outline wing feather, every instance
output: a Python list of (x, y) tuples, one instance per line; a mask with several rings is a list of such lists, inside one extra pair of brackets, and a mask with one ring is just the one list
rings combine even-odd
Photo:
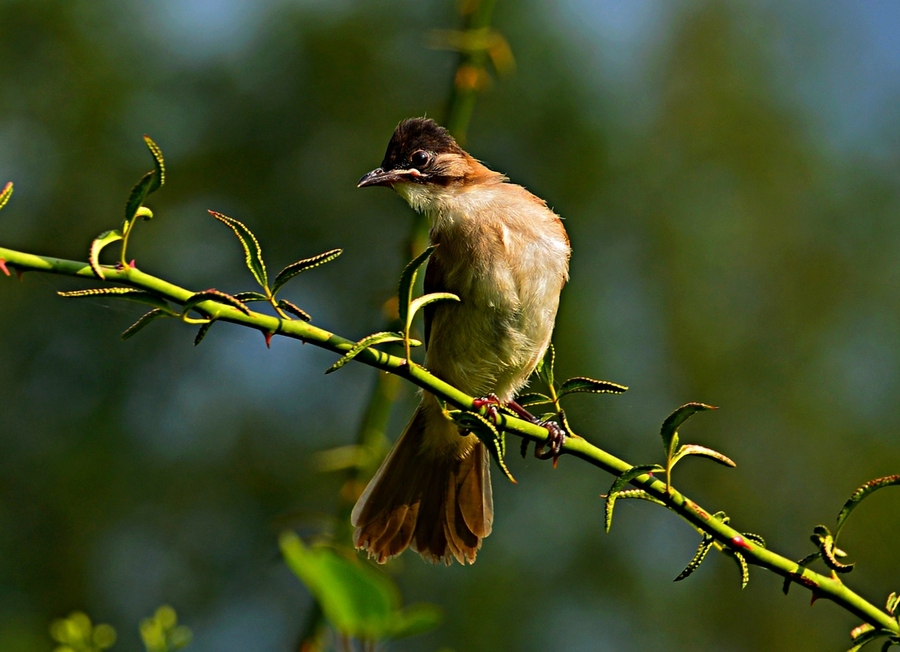
[[(442, 265), (438, 250), (428, 260), (424, 278), (424, 293), (443, 292), (447, 291), (445, 284), (445, 272)], [(423, 310), (424, 314), (424, 340), (427, 351), (430, 340), (431, 328), (435, 312), (440, 302), (436, 302), (426, 305)]]

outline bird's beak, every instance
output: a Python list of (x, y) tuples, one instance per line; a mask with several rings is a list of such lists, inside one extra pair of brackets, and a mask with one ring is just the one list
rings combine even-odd
[(413, 170), (398, 170), (386, 171), (379, 167), (364, 175), (358, 182), (358, 188), (373, 186), (389, 186), (393, 183), (406, 180)]

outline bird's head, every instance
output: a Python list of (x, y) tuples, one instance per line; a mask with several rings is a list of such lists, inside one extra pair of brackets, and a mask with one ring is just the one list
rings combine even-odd
[(417, 210), (428, 211), (438, 202), (444, 201), (458, 192), (484, 182), (505, 180), (504, 176), (490, 170), (463, 150), (446, 129), (429, 118), (412, 118), (403, 121), (398, 125), (389, 143), (381, 166), (364, 175), (358, 183), (358, 187), (387, 186), (392, 188)]

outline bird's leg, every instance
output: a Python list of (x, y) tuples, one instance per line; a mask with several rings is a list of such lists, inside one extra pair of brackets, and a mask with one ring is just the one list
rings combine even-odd
[[(535, 456), (541, 460), (553, 458), (555, 466), (567, 436), (564, 429), (554, 421), (540, 419), (532, 414), (525, 408), (512, 399), (504, 404), (495, 394), (490, 394), (485, 397), (473, 399), (473, 405), (477, 409), (487, 406), (487, 415), (496, 425), (499, 407), (506, 407), (522, 419), (539, 426), (546, 428), (548, 432), (548, 438), (545, 442), (537, 443), (535, 447)], [(545, 446), (549, 446), (549, 450), (545, 451)]]
[(482, 407), (486, 407), (486, 415), (496, 426), (498, 419), (499, 407), (503, 406), (502, 402), (496, 394), (491, 393), (484, 397), (477, 398), (473, 399), (473, 406), (476, 410), (480, 410)]
[[(552, 457), (555, 465), (567, 436), (564, 429), (554, 421), (550, 420), (543, 420), (533, 415), (526, 409), (512, 400), (505, 405), (523, 419), (547, 429), (548, 433), (548, 439), (544, 442), (537, 443), (535, 447), (535, 456), (539, 459), (548, 459)], [(549, 451), (545, 452), (543, 448), (549, 444)]]

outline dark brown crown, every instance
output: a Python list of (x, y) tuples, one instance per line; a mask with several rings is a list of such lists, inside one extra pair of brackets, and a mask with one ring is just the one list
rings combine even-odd
[(411, 118), (400, 122), (390, 140), (381, 167), (385, 171), (414, 167), (411, 163), (411, 156), (416, 152), (422, 150), (434, 154), (449, 153), (465, 154), (447, 130), (431, 119), (425, 118)]

